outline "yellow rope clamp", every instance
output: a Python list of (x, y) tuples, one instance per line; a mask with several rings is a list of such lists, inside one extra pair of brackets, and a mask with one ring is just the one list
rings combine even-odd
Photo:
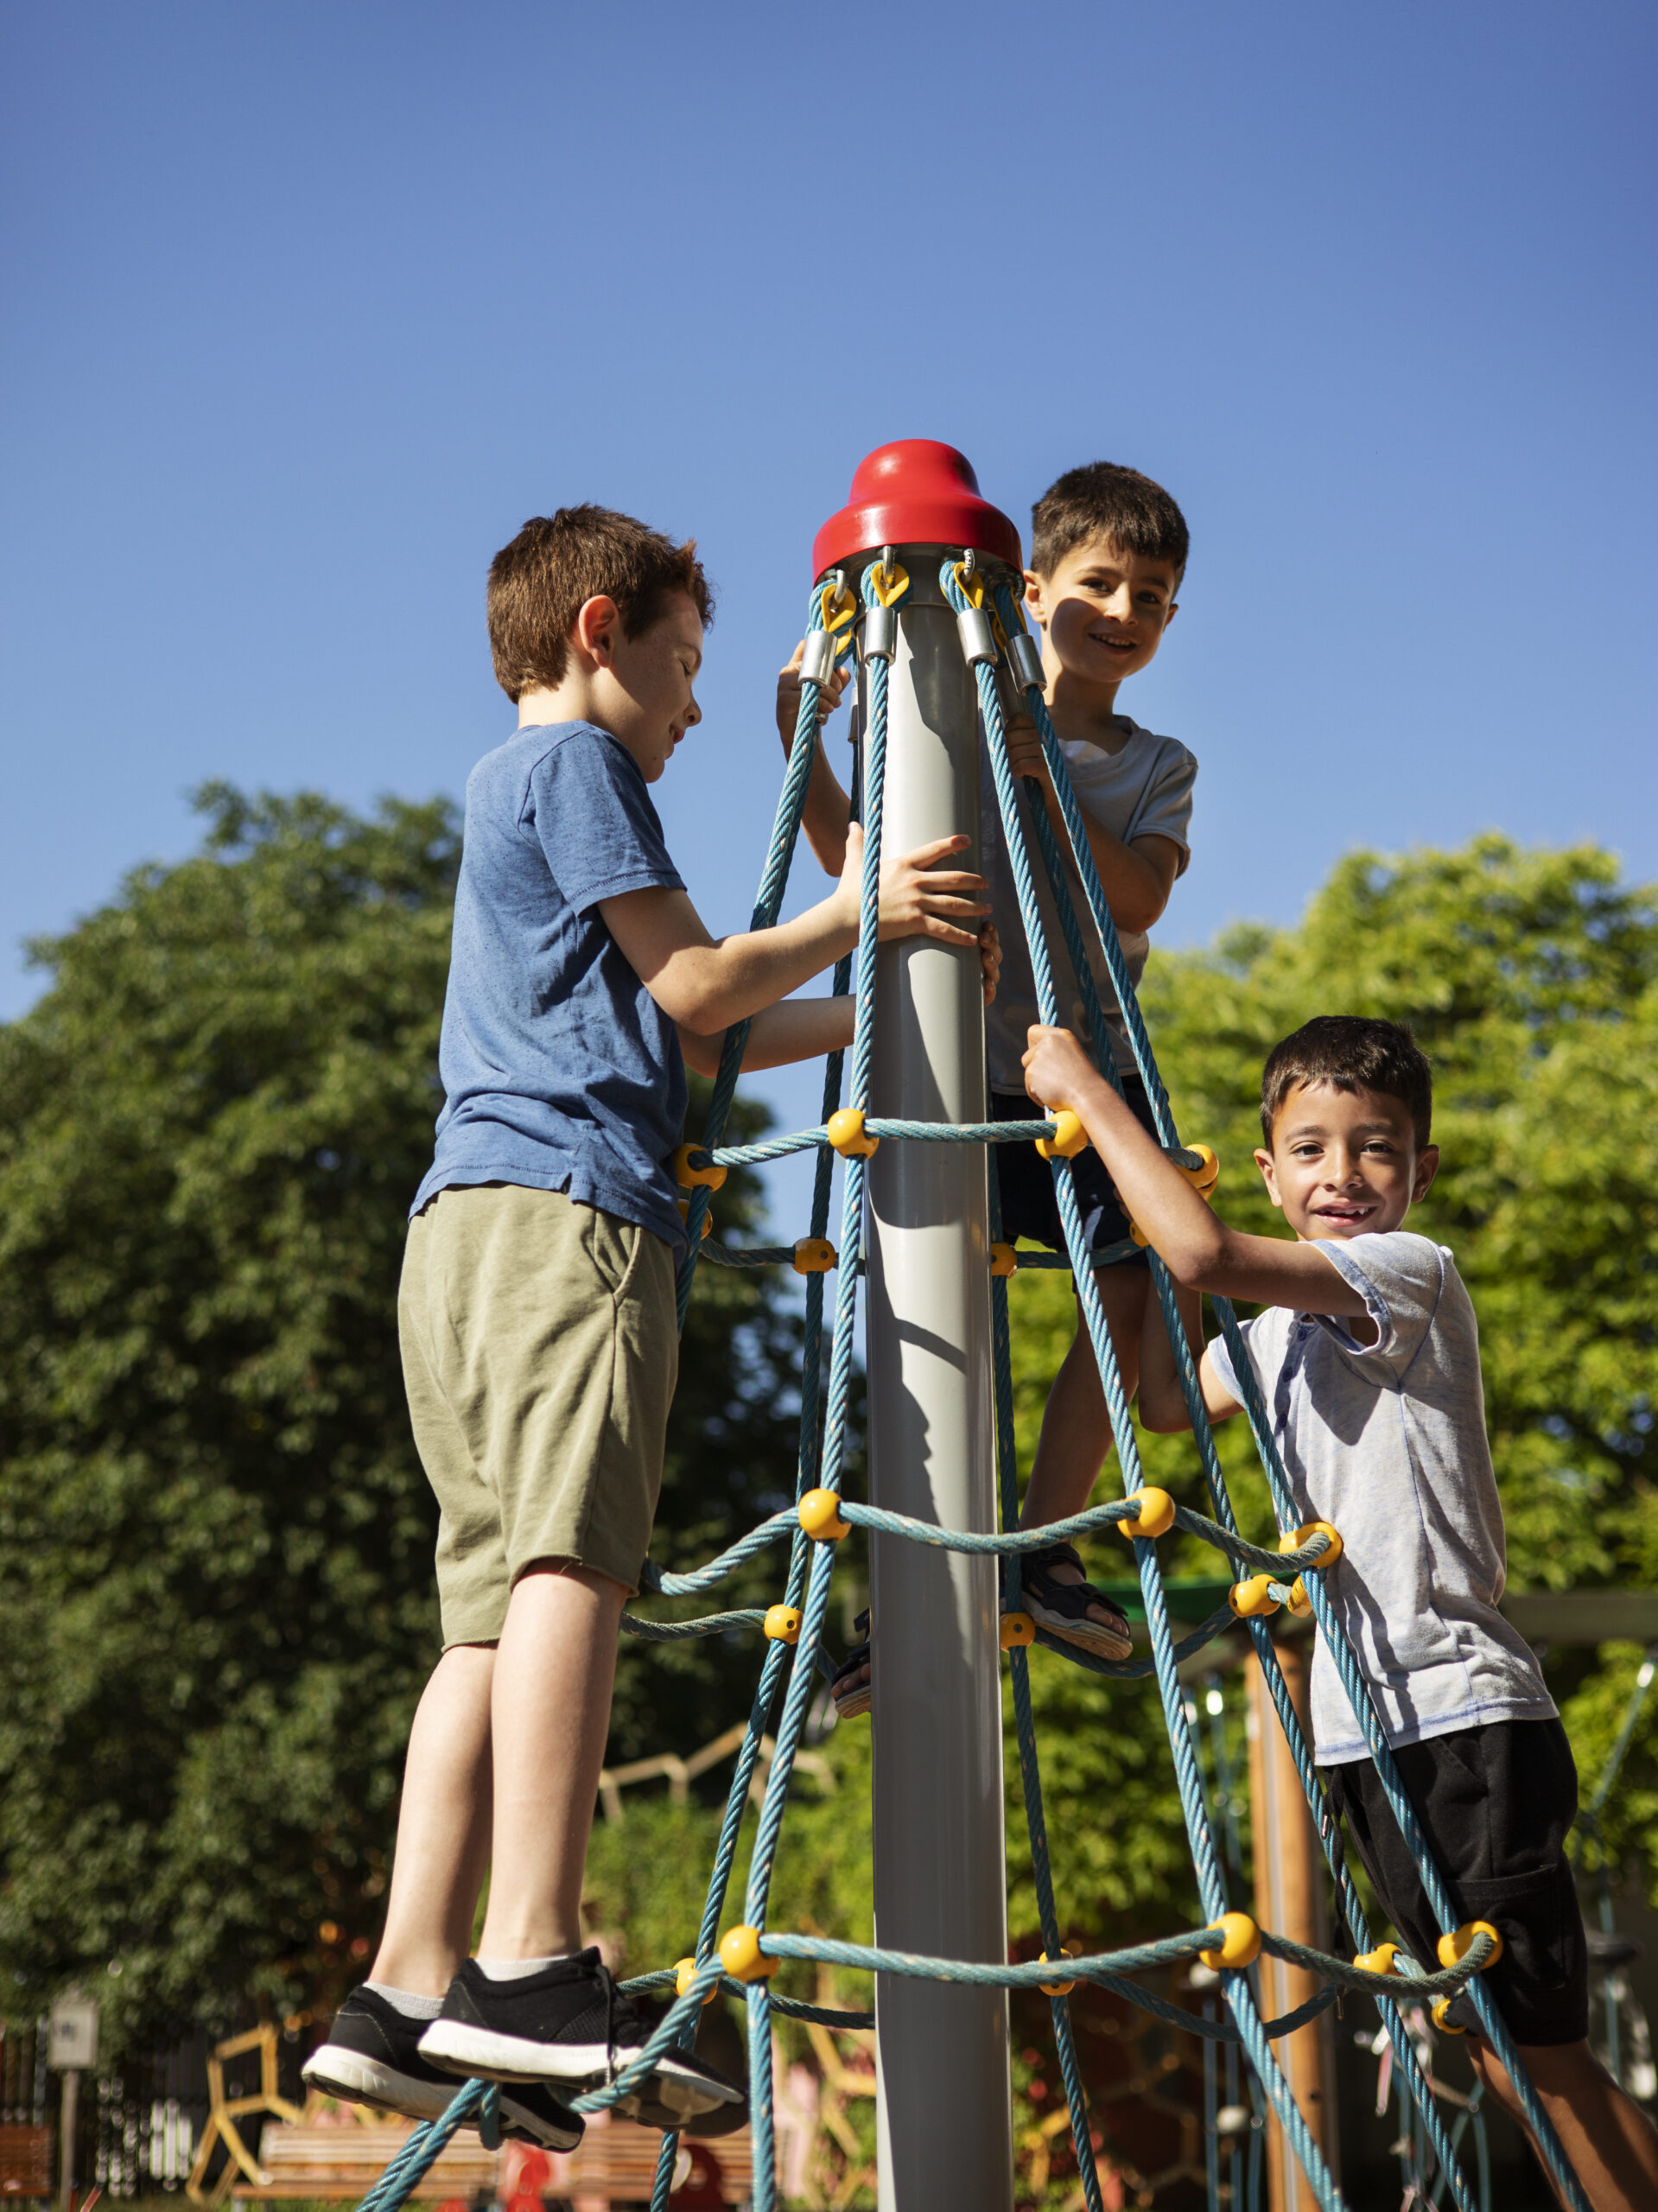
[(1488, 1921), (1475, 1920), (1463, 1924), (1454, 1931), (1442, 1934), (1438, 1940), (1437, 1955), (1440, 1967), (1449, 1969), (1459, 1964), (1467, 1954), (1477, 1936), (1483, 1936), (1490, 1939), (1495, 1947), (1482, 1972), (1495, 1965), (1503, 1954), (1503, 1941), (1498, 1929)]
[(1442, 1997), (1433, 2002), (1431, 2007), (1431, 2015), (1433, 2024), (1443, 2033), (1449, 2035), (1460, 2035), (1467, 2032), (1464, 2027), (1451, 2023), (1446, 2016), (1456, 1999), (1451, 1997)]
[(1308, 1544), (1316, 1535), (1323, 1535), (1330, 1540), (1329, 1548), (1306, 1571), (1320, 1573), (1334, 1564), (1342, 1556), (1343, 1542), (1338, 1533), (1331, 1524), (1323, 1521), (1316, 1521), (1304, 1525), (1293, 1533), (1280, 1535), (1278, 1548), (1280, 1553), (1293, 1552)]
[(1056, 1122), (1056, 1133), (1052, 1138), (1041, 1137), (1035, 1140), (1037, 1152), (1043, 1157), (1051, 1160), (1056, 1157), (1071, 1158), (1088, 1147), (1089, 1140), (1079, 1117), (1071, 1109), (1060, 1108), (1049, 1110), (1049, 1117)]
[(1394, 1975), (1398, 1972), (1394, 1963), (1398, 1947), (1392, 1942), (1383, 1942), (1373, 1950), (1356, 1957), (1353, 1963), (1361, 1970), (1384, 1975)]
[(1181, 1166), (1180, 1173), (1207, 1199), (1217, 1185), (1220, 1172), (1218, 1158), (1213, 1148), (1204, 1144), (1193, 1144), (1185, 1147), (1198, 1155), (1199, 1164), (1196, 1166)]
[(865, 1135), (863, 1109), (844, 1107), (830, 1116), (825, 1128), (829, 1143), (841, 1156), (868, 1158), (878, 1149), (880, 1139)]
[(1166, 1533), (1174, 1524), (1176, 1504), (1169, 1493), (1159, 1488), (1147, 1486), (1130, 1494), (1129, 1502), (1139, 1504), (1139, 1518), (1135, 1520), (1120, 1520), (1115, 1524), (1120, 1535), (1130, 1541), (1136, 1536), (1153, 1538)]
[(1280, 1601), (1271, 1595), (1272, 1576), (1262, 1573), (1247, 1579), (1235, 1586), (1229, 1593), (1229, 1601), (1234, 1614), (1241, 1618), (1262, 1618), (1277, 1611)]
[(689, 1164), (689, 1153), (703, 1147), (685, 1144), (680, 1146), (674, 1154), (673, 1169), (676, 1184), (682, 1189), (705, 1187), (712, 1191), (719, 1191), (727, 1180), (727, 1170), (723, 1165), (712, 1164), (695, 1168)]
[[(1066, 1996), (1075, 1989), (1076, 1982), (1074, 1978), (1039, 1985), (1044, 1993), (1051, 1997)], [(1059, 1955), (1061, 1960), (1077, 1955), (1074, 1947), (1062, 1945)], [(1045, 1950), (1039, 1955), (1039, 1963), (1049, 1963), (1049, 1955)]]
[(1291, 1588), (1286, 1609), (1294, 1618), (1305, 1618), (1312, 1616), (1312, 1604), (1303, 1578), (1298, 1575)]
[(779, 1641), (792, 1646), (797, 1643), (801, 1632), (803, 1616), (800, 1609), (779, 1602), (766, 1610), (763, 1624), (764, 1635), (770, 1640)]
[(883, 607), (892, 607), (909, 588), (910, 578), (907, 571), (894, 559), (890, 573), (882, 562), (877, 562), (869, 571), (870, 579), (879, 603)]
[[(835, 593), (835, 578), (831, 579), (824, 584), (821, 603), (821, 616), (824, 631), (831, 633), (850, 626), (855, 620), (859, 607), (858, 598), (842, 579), (838, 596)], [(841, 647), (837, 640), (837, 652)]]
[[(683, 1222), (688, 1223), (689, 1201), (682, 1199), (677, 1202), (677, 1209)], [(701, 1233), (704, 1239), (711, 1233), (713, 1224), (711, 1212), (705, 1212)]]
[(746, 1983), (771, 1977), (777, 1970), (778, 1961), (765, 1955), (760, 1949), (760, 1932), (751, 1925), (740, 1924), (729, 1929), (719, 1944), (719, 1955), (726, 1972), (734, 1979)]
[(1018, 1258), (1014, 1246), (1006, 1242), (992, 1243), (990, 1249), (990, 1271), (993, 1278), (1008, 1278), (1017, 1272)]
[(798, 1502), (797, 1515), (801, 1527), (809, 1536), (819, 1541), (838, 1541), (851, 1533), (850, 1526), (841, 1518), (839, 1509), (841, 1501), (837, 1494), (824, 1488), (816, 1488), (805, 1493)]
[(1199, 1955), (1203, 1963), (1214, 1970), (1246, 1967), (1254, 1961), (1261, 1950), (1261, 1933), (1251, 1916), (1237, 1910), (1223, 1914), (1216, 1924), (1223, 1930), (1223, 1942), (1218, 1948), (1203, 1950)]
[(835, 1247), (827, 1239), (806, 1237), (797, 1240), (793, 1248), (792, 1267), (801, 1275), (825, 1273), (834, 1268), (839, 1262)]
[(1011, 1611), (1001, 1615), (1000, 1627), (1001, 1648), (1005, 1650), (1030, 1646), (1034, 1643), (1036, 1627), (1033, 1618), (1028, 1612)]
[[(699, 1962), (695, 1957), (684, 1957), (676, 1963), (676, 1994), (683, 1998), (690, 1989), (697, 1974)], [(716, 1978), (711, 1984), (702, 2000), (704, 2005), (709, 2005), (719, 1993), (719, 1983)]]

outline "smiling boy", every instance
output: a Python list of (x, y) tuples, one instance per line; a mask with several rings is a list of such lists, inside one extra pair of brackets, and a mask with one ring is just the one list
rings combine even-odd
[[(414, 1198), (398, 1306), (405, 1380), (416, 1444), (440, 1508), (436, 1565), (444, 1649), (412, 1726), (384, 1935), (369, 1980), (347, 1998), (305, 2076), (321, 2089), (424, 2119), (444, 2110), (461, 2075), (502, 2079), (505, 2126), (562, 2150), (582, 2133), (565, 2099), (635, 2059), (653, 2026), (621, 1993), (581, 1931), (581, 1878), (607, 1729), (619, 1624), (648, 1551), (677, 1361), (675, 1260), (686, 1243), (670, 1164), (687, 1106), (686, 1065), (712, 1075), (729, 1025), (752, 1017), (745, 1069), (816, 1056), (852, 1042), (852, 1001), (786, 996), (852, 949), (858, 937), (861, 837), (849, 839), (841, 882), (821, 905), (772, 929), (715, 939), (702, 923), (668, 853), (649, 791), (701, 715), (695, 695), (711, 595), (696, 551), (610, 510), (582, 505), (531, 521), (491, 566), (487, 609), (494, 667), (520, 726), (471, 773), (439, 1062), (445, 1093), (433, 1165)], [(990, 992), (995, 957), (978, 876), (941, 868), (967, 841), (955, 837), (895, 860), (881, 872), (880, 933), (980, 945)], [(668, 2053), (618, 2112), (663, 2126), (741, 2113), (741, 2088), (689, 2054)], [(485, 1868), (491, 1887), (478, 1957), (467, 1956)]]
[[(1597, 2212), (1630, 2212), (1658, 2203), (1658, 2135), (1592, 2056), (1588, 2042), (1585, 1935), (1564, 1842), (1577, 1811), (1572, 1751), (1532, 1650), (1497, 1610), (1504, 1578), (1502, 1522), (1485, 1427), (1477, 1319), (1450, 1252), (1403, 1225), (1437, 1173), (1429, 1065), (1405, 1028), (1384, 1020), (1323, 1016), (1276, 1046), (1262, 1072), (1261, 1173), (1297, 1241), (1242, 1235), (1226, 1227), (1163, 1154), (1064, 1031), (1032, 1027), (1024, 1064), (1031, 1097), (1077, 1109), (1125, 1202), (1179, 1285), (1183, 1322), (1194, 1355), (1203, 1344), (1198, 1293), (1248, 1300), (1266, 1309), (1242, 1332), (1300, 1520), (1325, 1519), (1341, 1532), (1343, 1552), (1323, 1581), (1375, 1699), (1401, 1772), (1460, 1917), (1494, 1923), (1505, 1948), (1484, 1978)], [(1329, 1796), (1407, 1948), (1432, 1967), (1440, 1931), (1323, 1638), (1312, 1670), (1312, 1730)], [(1153, 1431), (1176, 1432), (1191, 1425), (1166, 1332), (1148, 1330), (1140, 1380), (1140, 1418)], [(1219, 1338), (1201, 1351), (1199, 1382), (1211, 1421), (1242, 1411), (1240, 1382)], [(1511, 2083), (1488, 2045), (1471, 2032), (1471, 2056), (1494, 2094), (1521, 2120)], [(1451, 2024), (1477, 2025), (1472, 2005), (1458, 1999)]]

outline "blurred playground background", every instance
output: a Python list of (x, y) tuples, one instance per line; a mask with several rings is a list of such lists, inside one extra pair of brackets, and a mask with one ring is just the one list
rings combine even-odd
[[(772, 675), (802, 626), (810, 537), (869, 446), (905, 434), (953, 440), (1014, 515), (1068, 462), (1105, 455), (1152, 469), (1184, 502), (1197, 550), (1169, 646), (1124, 706), (1199, 755), (1194, 863), (1157, 935), (1146, 1005), (1179, 1118), (1221, 1149), (1229, 1216), (1267, 1225), (1247, 1165), (1261, 1053), (1316, 1009), (1407, 1017), (1435, 1059), (1445, 1169), (1422, 1223), (1452, 1247), (1478, 1304), (1516, 1619), (1541, 1643), (1587, 1786), (1611, 1750), (1658, 1622), (1652, 1416), (1658, 1377), (1658, 860), (1648, 648), (1654, 484), (1649, 16), (1633, 9), (1464, 10), (1196, 10), (1154, 22), (1100, 8), (905, 8), (782, 22), (763, 10), (63, 8), (0, 23), (7, 288), (0, 1065), (0, 2145), (60, 2120), (46, 2022), (67, 1996), (98, 2005), (97, 2056), (81, 2069), (75, 2181), (126, 2196), (181, 2189), (204, 2141), (214, 2045), (262, 2028), (224, 2080), (291, 2097), (309, 2036), (363, 1967), (378, 1923), (408, 1713), (431, 1656), (430, 1513), (403, 1411), (392, 1302), (405, 1208), (428, 1155), (461, 784), (510, 721), (483, 650), (482, 569), (528, 512), (593, 496), (697, 536), (722, 594), (697, 730), (657, 795), (693, 894), (715, 928), (743, 925), (777, 786)], [(625, 1649), (588, 1910), (619, 1967), (657, 1966), (687, 1949), (752, 1648)], [(1036, 1667), (1057, 1883), (1069, 1935), (1104, 1945), (1190, 1920), (1196, 1901), (1162, 1727), (1147, 1692)], [(656, 1554), (689, 1563), (791, 1494), (798, 1324), (793, 1279), (700, 1272)], [(1197, 2048), (1102, 1999), (1081, 2013), (1102, 2168), (1121, 2204), (1201, 2202)], [(867, 1733), (820, 1729), (779, 1863), (778, 1919), (849, 1936), (868, 1929)], [(866, 2054), (792, 2029), (779, 2054), (785, 2167), (797, 2202), (861, 2203), (872, 2134)], [(1621, 1930), (1643, 1942), (1627, 2012), (1658, 2014), (1658, 1694), (1642, 1711), (1583, 1872), (1591, 1920), (1604, 1860)], [(1398, 2202), (1366, 2005), (1349, 2004), (1329, 2043), (1354, 2205)], [(1015, 2005), (1021, 2204), (1075, 2202), (1045, 2017)], [(1246, 1684), (1229, 1662), (1190, 1685), (1246, 1867), (1252, 1850)], [(1070, 1322), (1065, 1284), (1029, 1274), (1012, 1285), (1023, 1459)], [(715, 1218), (732, 1242), (802, 1233), (802, 1169), (730, 1179)], [(816, 1119), (811, 1076), (753, 1083), (735, 1135)], [(1150, 1479), (1190, 1487), (1190, 1446), (1147, 1439)], [(1241, 1511), (1271, 1519), (1243, 1439), (1229, 1439)], [(1547, 2202), (1494, 2129), (1512, 2206)], [(1032, 1953), (1036, 1916), (1014, 1854), (1012, 1929)]]

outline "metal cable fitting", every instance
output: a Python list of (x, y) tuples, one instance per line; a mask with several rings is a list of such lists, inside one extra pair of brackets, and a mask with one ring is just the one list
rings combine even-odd
[(1045, 690), (1045, 683), (1039, 645), (1027, 631), (1020, 630), (1013, 632), (1009, 640), (1010, 656), (1016, 678), (1021, 687)]
[(833, 634), (821, 630), (810, 632), (806, 639), (800, 675), (803, 683), (809, 682), (823, 685), (828, 683), (833, 672), (835, 658), (835, 645)]
[(986, 664), (994, 666), (998, 659), (998, 652), (989, 614), (983, 609), (969, 608), (957, 614), (957, 626), (965, 658), (969, 665)]
[(866, 609), (863, 620), (861, 643), (862, 658), (865, 661), (883, 660), (890, 664), (895, 657), (898, 630), (897, 607), (878, 605)]

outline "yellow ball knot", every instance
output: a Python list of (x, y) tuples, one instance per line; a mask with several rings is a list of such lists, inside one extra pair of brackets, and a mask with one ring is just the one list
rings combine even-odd
[(1056, 1157), (1072, 1158), (1088, 1146), (1089, 1139), (1079, 1116), (1071, 1109), (1064, 1108), (1046, 1109), (1047, 1117), (1054, 1122), (1057, 1129), (1052, 1138), (1042, 1137), (1036, 1139), (1036, 1149), (1042, 1157), (1051, 1160)]
[(1312, 1541), (1315, 1535), (1323, 1535), (1330, 1539), (1328, 1548), (1305, 1571), (1321, 1573), (1334, 1564), (1341, 1557), (1344, 1547), (1340, 1535), (1332, 1525), (1324, 1521), (1314, 1521), (1302, 1526), (1292, 1533), (1280, 1535), (1278, 1547), (1280, 1553), (1286, 1554), (1298, 1550)]
[(1220, 1171), (1218, 1158), (1212, 1147), (1204, 1144), (1192, 1144), (1185, 1148), (1198, 1155), (1198, 1165), (1195, 1166), (1182, 1166), (1180, 1172), (1199, 1193), (1212, 1203), (1212, 1193), (1217, 1183)]
[(1005, 1612), (1001, 1616), (1000, 1630), (1001, 1648), (1005, 1650), (1030, 1646), (1034, 1643), (1036, 1627), (1033, 1618), (1029, 1613), (1020, 1611)]
[(809, 1536), (820, 1541), (837, 1541), (851, 1533), (850, 1525), (841, 1517), (839, 1495), (827, 1489), (818, 1488), (806, 1492), (798, 1503), (797, 1514), (801, 1527)]
[(1463, 2026), (1452, 2024), (1447, 2018), (1451, 2006), (1457, 2001), (1453, 1997), (1442, 1997), (1433, 2002), (1431, 2007), (1431, 2016), (1434, 2026), (1445, 2035), (1460, 2035), (1467, 2032)]
[(995, 1242), (990, 1247), (990, 1272), (994, 1279), (1011, 1277), (1017, 1270), (1018, 1258), (1014, 1245), (1005, 1242)]
[(723, 1968), (734, 1979), (746, 1983), (771, 1977), (776, 1971), (779, 1961), (765, 1955), (760, 1948), (760, 1931), (751, 1926), (741, 1924), (731, 1928), (721, 1939), (718, 1949)]
[(1293, 1618), (1306, 1618), (1312, 1614), (1312, 1603), (1302, 1577), (1298, 1575), (1292, 1586), (1286, 1607)]
[(1261, 1618), (1278, 1611), (1280, 1600), (1272, 1595), (1273, 1577), (1261, 1573), (1248, 1578), (1235, 1586), (1229, 1594), (1229, 1601), (1234, 1614), (1241, 1618)]
[(1131, 1217), (1129, 1221), (1129, 1231), (1132, 1241), (1139, 1247), (1143, 1249), (1149, 1248), (1150, 1239), (1137, 1223)]
[(723, 1187), (728, 1171), (724, 1165), (711, 1164), (695, 1167), (689, 1165), (689, 1154), (704, 1147), (683, 1143), (676, 1151), (673, 1159), (673, 1170), (676, 1184), (682, 1188), (704, 1187), (715, 1192)]
[(844, 1108), (831, 1116), (826, 1126), (826, 1134), (830, 1146), (843, 1157), (868, 1158), (877, 1150), (880, 1139), (865, 1135), (865, 1116), (861, 1109)]
[(1129, 1503), (1139, 1503), (1139, 1519), (1121, 1519), (1115, 1524), (1120, 1535), (1131, 1541), (1135, 1536), (1156, 1537), (1166, 1533), (1175, 1523), (1175, 1503), (1170, 1494), (1159, 1488), (1149, 1486), (1130, 1494)]
[[(677, 1202), (677, 1208), (683, 1223), (689, 1223), (689, 1201), (683, 1199)], [(710, 1234), (713, 1225), (711, 1212), (705, 1212), (702, 1224), (701, 1236), (705, 1239)]]
[(803, 1618), (802, 1611), (797, 1607), (780, 1603), (772, 1605), (765, 1611), (763, 1625), (764, 1634), (769, 1639), (793, 1645), (797, 1643), (801, 1631)]
[(1483, 1936), (1491, 1939), (1494, 1948), (1482, 1971), (1488, 1970), (1503, 1955), (1503, 1940), (1498, 1929), (1487, 1920), (1474, 1920), (1461, 1925), (1455, 1931), (1442, 1934), (1438, 1940), (1437, 1955), (1440, 1967), (1448, 1969), (1458, 1966), (1466, 1955), (1477, 1936)]
[(1223, 1942), (1217, 1948), (1202, 1950), (1199, 1955), (1203, 1963), (1215, 1970), (1245, 1967), (1254, 1961), (1261, 1950), (1261, 1933), (1251, 1916), (1236, 1910), (1223, 1915), (1217, 1923), (1223, 1932)]
[[(692, 1988), (699, 1969), (699, 1961), (694, 1957), (685, 1957), (676, 1962), (676, 1994), (682, 1998)], [(702, 1999), (704, 2005), (709, 2005), (719, 1993), (719, 1983), (717, 1977), (712, 1980)]]
[(1372, 1950), (1356, 1957), (1354, 1963), (1361, 1970), (1382, 1975), (1395, 1975), (1397, 1971), (1394, 1962), (1398, 1947), (1391, 1942), (1384, 1942)]
[(829, 1272), (837, 1265), (838, 1255), (832, 1243), (826, 1239), (806, 1237), (796, 1240), (793, 1249), (792, 1265), (796, 1273), (805, 1275)]
[[(1074, 1990), (1076, 1982), (1074, 1978), (1051, 1982), (1045, 1982), (1039, 1985), (1044, 1994), (1052, 1997), (1067, 1995)], [(1063, 1945), (1058, 1955), (1061, 1959), (1074, 1957), (1077, 1954), (1073, 1947)], [(1045, 1950), (1039, 1955), (1039, 1963), (1049, 1963), (1049, 1955)]]

